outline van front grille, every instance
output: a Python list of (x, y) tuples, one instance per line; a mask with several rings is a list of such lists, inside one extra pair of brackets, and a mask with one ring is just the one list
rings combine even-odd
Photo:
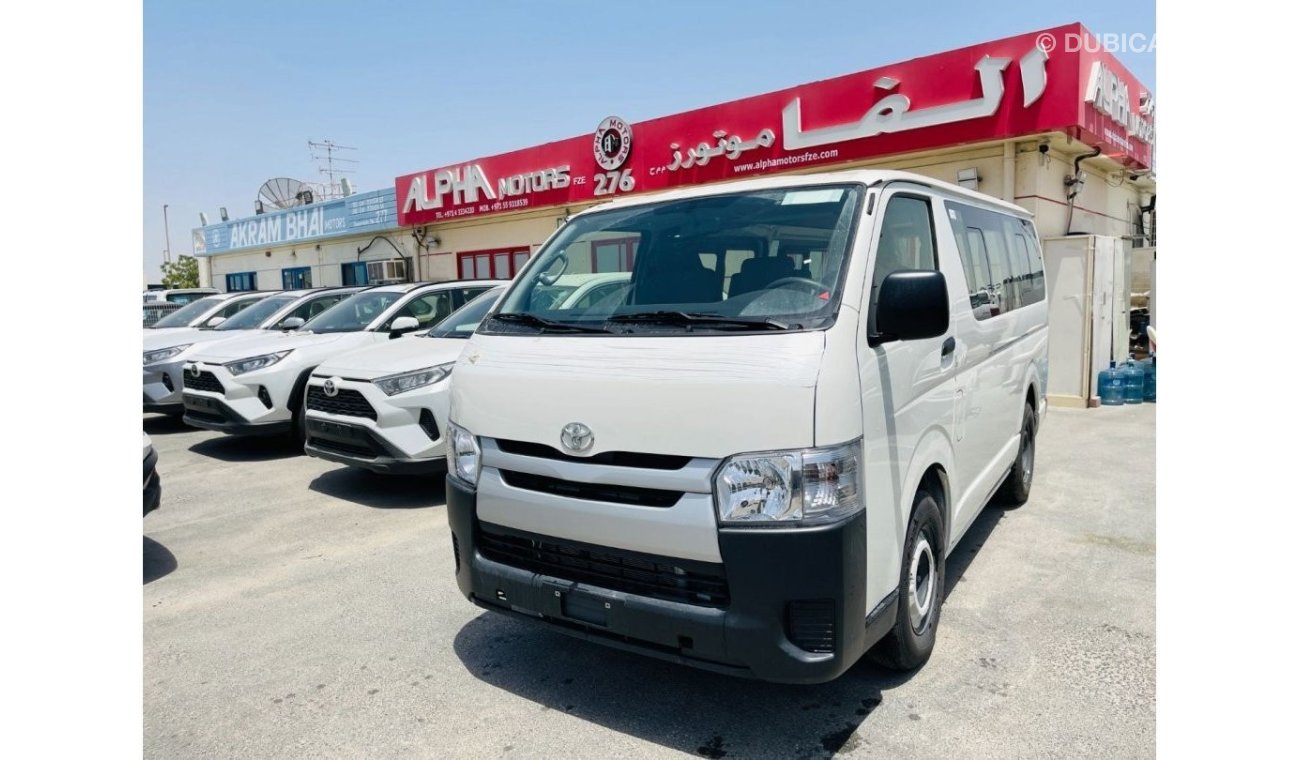
[(538, 443), (505, 439), (494, 439), (497, 445), (504, 453), (578, 463), (648, 469), (677, 470), (685, 467), (693, 457), (631, 452), (605, 452), (587, 457), (570, 456), (550, 446)]
[(485, 558), (510, 566), (563, 580), (670, 601), (713, 607), (726, 607), (729, 602), (729, 590), (722, 565), (638, 553), (619, 549), (589, 545), (558, 538), (526, 533), (487, 523), (479, 523), (478, 550)]
[(508, 470), (500, 470), (502, 478), (506, 484), (512, 487), (569, 498), (641, 506), (666, 508), (674, 506), (683, 495), (683, 491), (677, 491), (620, 485), (583, 483), (545, 476)]

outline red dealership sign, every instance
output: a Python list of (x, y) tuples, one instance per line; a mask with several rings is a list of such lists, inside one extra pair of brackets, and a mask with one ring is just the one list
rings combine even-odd
[(1135, 168), (1150, 168), (1154, 137), (1152, 100), (1140, 84), (1111, 54), (1086, 41), (1095, 39), (1080, 24), (1071, 24), (634, 124), (609, 116), (590, 134), (460, 164), (397, 177), (398, 224), (407, 226), (609, 198), (624, 194), (766, 174), (794, 168), (830, 164), (1053, 131), (1065, 132)]

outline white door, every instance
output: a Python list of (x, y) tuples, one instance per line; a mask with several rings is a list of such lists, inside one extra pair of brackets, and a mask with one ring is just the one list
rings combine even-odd
[(1093, 237), (1093, 275), (1091, 284), (1092, 310), (1092, 323), (1091, 370), (1088, 376), (1089, 398), (1099, 395), (1099, 390), (1095, 387), (1099, 373), (1108, 367), (1114, 350), (1114, 324), (1116, 289), (1116, 274), (1113, 238)]
[(1088, 376), (1092, 366), (1091, 351), (1091, 270), (1092, 250), (1089, 236), (1076, 236), (1043, 240), (1043, 252), (1049, 299), (1049, 322), (1048, 395), (1050, 402), (1083, 407), (1092, 393), (1092, 381)]

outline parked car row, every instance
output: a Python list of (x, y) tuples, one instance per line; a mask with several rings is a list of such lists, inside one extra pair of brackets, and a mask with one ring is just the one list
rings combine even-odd
[[(1036, 432), (1046, 411), (1047, 305), (1041, 247), (1030, 215), (1013, 204), (919, 175), (858, 170), (742, 181), (618, 200), (571, 216), (511, 282), (469, 281), (381, 286), (357, 292), (294, 330), (260, 327), (238, 337), (200, 342), (185, 330), (146, 354), (146, 380), (184, 352), (182, 403), (188, 424), (228, 433), (295, 435), (311, 455), (383, 472), (439, 470), (446, 452), (447, 514), (457, 586), (473, 604), (597, 642), (715, 671), (791, 683), (835, 679), (870, 649), (896, 670), (919, 667), (931, 656), (944, 597), (945, 558), (990, 500), (1023, 505), (1033, 482)], [(631, 272), (582, 274), (603, 258)]]

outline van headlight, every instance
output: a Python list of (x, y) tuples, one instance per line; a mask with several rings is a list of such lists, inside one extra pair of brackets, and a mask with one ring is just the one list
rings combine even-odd
[(239, 375), (249, 372), (266, 368), (278, 362), (293, 351), (289, 349), (284, 351), (245, 358), (230, 362), (223, 365), (232, 375)]
[(477, 438), (461, 427), (449, 421), (449, 445), (447, 451), (449, 472), (462, 481), (473, 487), (477, 487), (481, 466), (481, 451)]
[(373, 384), (387, 395), (391, 396), (435, 383), (440, 381), (449, 375), (455, 362), (449, 363), (384, 377), (373, 380)]
[(184, 344), (151, 351), (143, 352), (143, 364), (149, 364), (173, 358), (191, 346), (193, 344)]
[(859, 481), (860, 441), (855, 441), (841, 446), (735, 455), (725, 461), (714, 477), (715, 501), (720, 524), (731, 526), (791, 526), (820, 524), (839, 520), (863, 510)]

